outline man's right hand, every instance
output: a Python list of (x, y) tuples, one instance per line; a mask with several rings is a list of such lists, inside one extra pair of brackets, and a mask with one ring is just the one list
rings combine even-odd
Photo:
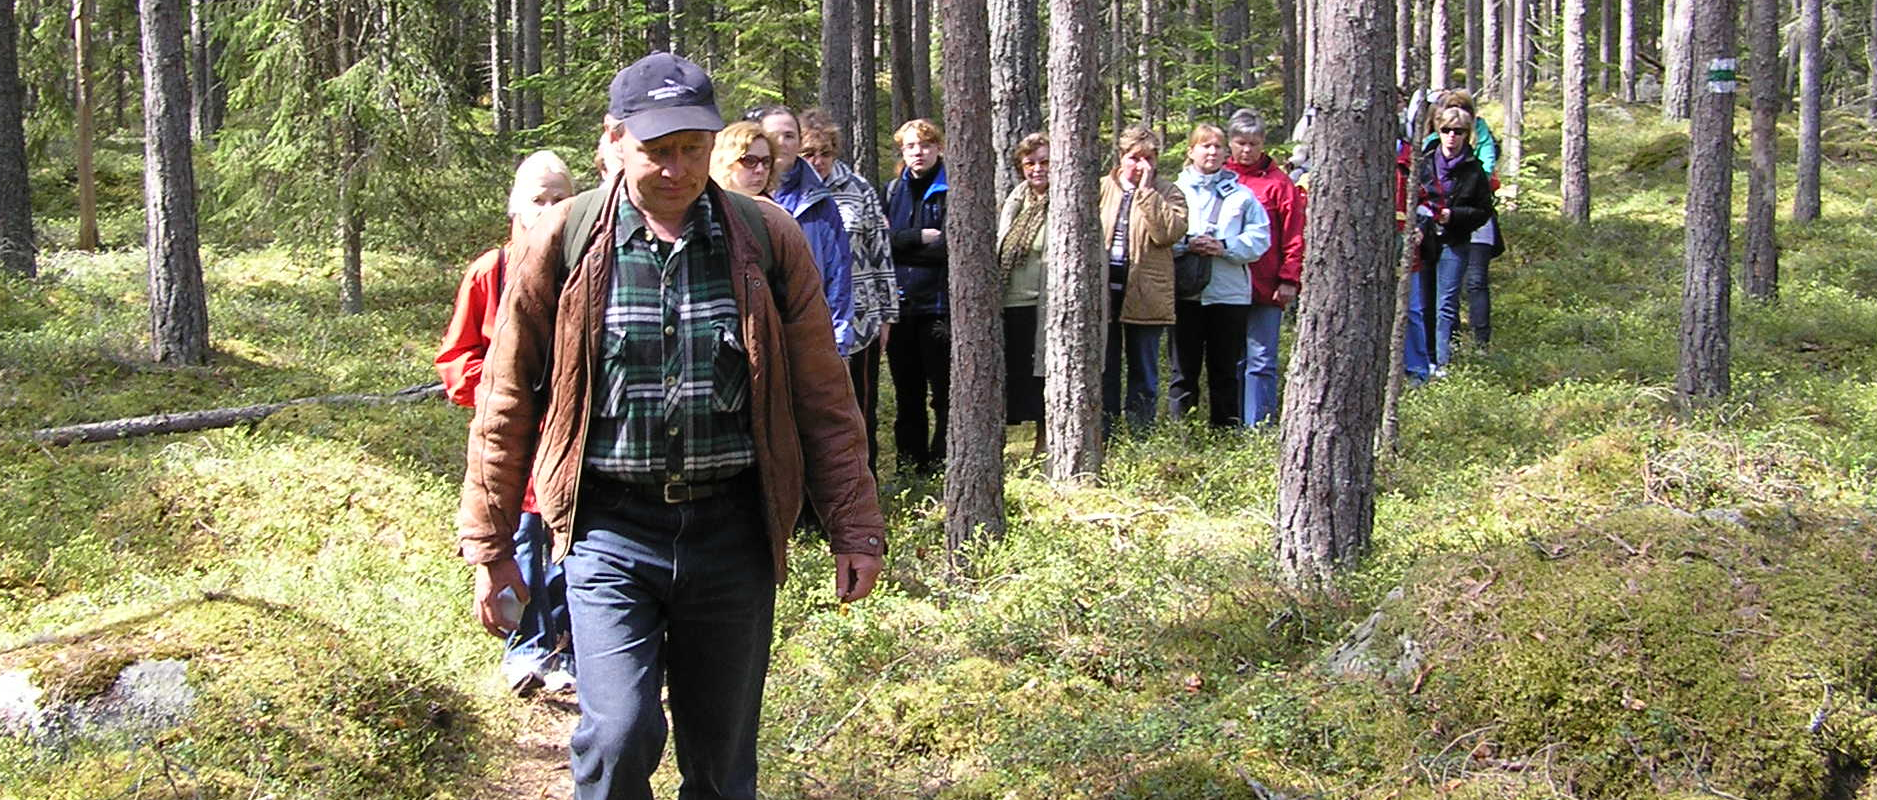
[(506, 588), (513, 589), (515, 597), (525, 606), (530, 600), (529, 592), (516, 562), (511, 558), (476, 565), (473, 610), (477, 619), (491, 635), (506, 638), (512, 630), (511, 621), (505, 618), (497, 596)]

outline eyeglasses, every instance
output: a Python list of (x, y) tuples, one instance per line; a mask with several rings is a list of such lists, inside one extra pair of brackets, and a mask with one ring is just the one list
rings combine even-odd
[(1440, 129), (1440, 133), (1444, 134), (1463, 135), (1468, 132), (1465, 128), (1453, 127), (1444, 127)]
[(771, 158), (767, 156), (760, 156), (752, 154), (747, 154), (736, 160), (738, 164), (747, 169), (754, 170), (759, 168), (768, 169), (771, 165)]

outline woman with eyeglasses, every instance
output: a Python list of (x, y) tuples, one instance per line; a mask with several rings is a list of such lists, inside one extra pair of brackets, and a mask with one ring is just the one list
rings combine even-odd
[(1458, 318), (1458, 298), (1465, 267), (1465, 255), (1475, 232), (1494, 219), (1494, 199), (1489, 179), (1471, 147), (1474, 117), (1463, 108), (1447, 107), (1435, 114), (1437, 140), (1426, 147), (1419, 176), (1423, 196), (1414, 213), (1423, 234), (1421, 245), (1422, 280), (1416, 283), (1415, 305), (1423, 309), (1433, 306), (1433, 377), (1443, 377), (1452, 354), (1452, 332)]
[(727, 126), (718, 133), (711, 155), (710, 176), (723, 188), (766, 200), (775, 185), (775, 147), (771, 139), (754, 122), (737, 122)]
[(1036, 423), (1034, 453), (1045, 451), (1044, 403), (1039, 315), (1044, 289), (1050, 155), (1048, 135), (1039, 132), (1026, 135), (1015, 148), (1013, 159), (1022, 179), (1003, 202), (997, 230), (999, 272), (1002, 277), (1006, 380), (1006, 424)]

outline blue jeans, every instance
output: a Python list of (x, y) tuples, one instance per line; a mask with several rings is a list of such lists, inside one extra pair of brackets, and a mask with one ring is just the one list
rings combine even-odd
[(667, 682), (682, 800), (753, 800), (756, 796), (756, 741), (775, 602), (774, 567), (753, 476), (747, 486), (700, 502), (669, 504), (591, 485), (580, 506), (573, 547), (565, 562), (577, 653), (581, 669), (578, 699), (582, 715), (569, 743), (576, 798), (583, 800), (651, 800), (649, 780), (660, 760), (668, 731), (659, 688)]
[[(503, 661), (508, 664), (527, 662), (530, 670), (539, 676), (549, 668), (548, 661), (561, 646), (561, 636), (570, 631), (565, 574), (561, 566), (551, 559), (551, 541), (540, 514), (523, 512), (514, 538), (515, 558), (530, 596), (517, 628), (507, 640)], [(572, 673), (575, 660), (571, 650), (562, 650), (562, 666)]]
[[(1167, 326), (1109, 322), (1102, 380), (1103, 400), (1103, 438), (1111, 436), (1117, 420), (1124, 412), (1129, 426), (1137, 430), (1145, 429), (1155, 421), (1158, 398), (1158, 372), (1160, 343)], [(1122, 372), (1125, 355), (1126, 389), (1124, 404)]]
[(1451, 247), (1443, 246), (1436, 268), (1436, 318), (1434, 352), (1436, 366), (1445, 366), (1450, 362), (1452, 351), (1452, 333), (1458, 319), (1460, 294), (1467, 261), (1463, 254)]
[(1404, 339), (1403, 370), (1408, 377), (1424, 382), (1430, 378), (1431, 365), (1429, 361), (1427, 344), (1428, 340), (1425, 317), (1426, 289), (1418, 274), (1410, 280), (1411, 290), (1407, 311), (1407, 321)]
[(1278, 345), (1284, 309), (1277, 306), (1253, 304), (1249, 312), (1244, 356), (1241, 362), (1241, 373), (1244, 381), (1242, 418), (1248, 426), (1258, 425), (1274, 417), (1278, 407)]

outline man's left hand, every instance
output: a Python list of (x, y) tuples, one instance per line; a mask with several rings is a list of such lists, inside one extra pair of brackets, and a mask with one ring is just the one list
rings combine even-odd
[(878, 576), (883, 571), (883, 558), (874, 555), (854, 553), (835, 554), (835, 588), (838, 600), (845, 603), (857, 601), (869, 595), (873, 589)]
[(1289, 282), (1280, 282), (1274, 294), (1277, 302), (1282, 305), (1287, 305), (1296, 299), (1299, 289), (1299, 285)]

